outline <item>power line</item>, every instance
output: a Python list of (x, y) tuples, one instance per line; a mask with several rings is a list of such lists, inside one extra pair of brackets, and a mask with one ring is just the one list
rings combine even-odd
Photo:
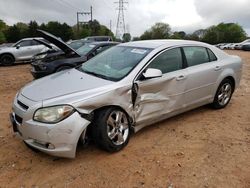
[(57, 1), (63, 5), (71, 8), (71, 9), (78, 10), (80, 9), (76, 7), (64, 0), (55, 0)]
[(124, 1), (124, 0), (120, 0), (117, 2), (114, 3), (118, 3), (118, 9), (117, 7), (118, 13), (117, 23), (116, 30), (116, 38), (121, 39), (126, 30), (124, 29), (126, 29), (125, 26), (125, 21), (124, 10), (126, 10), (124, 6), (124, 4), (128, 4), (129, 3)]

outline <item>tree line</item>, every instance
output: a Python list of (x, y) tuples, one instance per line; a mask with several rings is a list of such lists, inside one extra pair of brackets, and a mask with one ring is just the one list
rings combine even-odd
[(200, 41), (212, 44), (225, 43), (237, 43), (242, 41), (246, 39), (247, 35), (243, 28), (238, 24), (236, 23), (221, 23), (217, 25), (214, 25), (206, 29), (201, 29), (197, 30), (190, 34), (187, 34), (183, 31), (178, 31), (172, 32), (170, 27), (169, 24), (163, 23), (156, 23), (156, 24), (151, 27), (151, 28), (147, 30), (139, 37), (136, 37), (132, 40), (138, 40), (159, 39), (182, 39)]
[[(15, 42), (23, 38), (39, 36), (37, 33), (37, 29), (41, 29), (49, 32), (61, 38), (62, 40), (67, 41), (70, 39), (78, 39), (83, 38), (89, 36), (99, 36), (101, 35), (112, 36), (114, 40), (127, 42), (131, 40), (131, 35), (129, 33), (125, 33), (122, 38), (122, 40), (118, 39), (115, 39), (114, 34), (105, 26), (100, 24), (97, 20), (89, 21), (88, 24), (80, 25), (79, 30), (76, 25), (74, 26), (70, 26), (65, 23), (60, 23), (56, 21), (51, 21), (47, 23), (43, 23), (40, 25), (35, 21), (30, 21), (28, 24), (20, 22), (13, 25), (14, 26), (9, 26), (2, 20), (0, 20), (0, 44), (6, 42)], [(178, 39), (193, 40), (200, 41), (212, 44), (225, 43), (235, 43), (240, 42), (246, 39), (247, 35), (243, 28), (239, 24), (235, 23), (221, 23), (210, 27), (205, 29), (201, 29), (197, 30), (190, 34), (188, 34), (184, 31), (172, 31), (168, 23), (160, 23), (155, 24), (150, 28), (143, 33), (140, 37), (134, 37), (132, 40), (165, 39)]]
[(61, 38), (62, 40), (67, 41), (71, 39), (77, 39), (84, 38), (88, 36), (98, 36), (102, 35), (115, 37), (114, 36), (114, 35), (106, 26), (102, 25), (96, 20), (90, 21), (87, 24), (81, 25), (80, 24), (79, 31), (76, 25), (72, 27), (65, 23), (60, 23), (56, 21), (51, 21), (47, 23), (43, 23), (39, 25), (36, 21), (30, 21), (28, 24), (20, 22), (17, 23), (12, 26), (8, 26), (3, 20), (0, 20), (0, 44), (3, 43), (7, 42), (12, 43), (17, 41), (23, 38), (32, 37), (36, 37), (40, 35), (37, 33), (37, 29), (41, 29), (46, 31), (56, 36)]

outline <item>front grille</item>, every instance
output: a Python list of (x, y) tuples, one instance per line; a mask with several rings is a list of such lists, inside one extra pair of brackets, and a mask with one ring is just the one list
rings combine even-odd
[(18, 100), (17, 102), (23, 109), (28, 110), (29, 107), (21, 102), (21, 101)]
[(15, 114), (15, 120), (20, 124), (22, 124), (22, 120), (24, 120), (19, 116)]

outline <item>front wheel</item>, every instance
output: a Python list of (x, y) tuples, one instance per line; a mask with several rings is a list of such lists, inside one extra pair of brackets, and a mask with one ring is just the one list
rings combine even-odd
[(228, 79), (226, 79), (222, 81), (218, 88), (213, 102), (212, 105), (215, 109), (220, 109), (226, 107), (230, 101), (234, 90), (232, 81)]
[(1, 56), (0, 60), (0, 64), (5, 65), (13, 65), (15, 61), (14, 57), (13, 56), (8, 54), (5, 54)]
[(98, 146), (107, 151), (112, 152), (118, 151), (125, 147), (127, 144), (129, 140), (130, 136), (130, 125), (127, 114), (123, 111), (118, 108), (107, 108), (109, 109), (100, 110), (97, 114), (93, 127), (93, 135), (94, 139)]

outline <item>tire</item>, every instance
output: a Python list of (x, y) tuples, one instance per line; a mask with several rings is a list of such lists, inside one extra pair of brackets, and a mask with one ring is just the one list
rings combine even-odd
[(232, 81), (229, 79), (224, 79), (219, 86), (216, 93), (214, 100), (212, 104), (212, 107), (216, 109), (220, 109), (226, 107), (230, 101), (234, 90), (234, 86)]
[(109, 152), (116, 152), (122, 149), (128, 144), (130, 136), (130, 126), (129, 119), (126, 113), (120, 109), (118, 108), (106, 108), (108, 109), (101, 110), (97, 112), (93, 126), (92, 135), (93, 133), (93, 138), (96, 144), (101, 148)]
[(63, 66), (59, 67), (57, 70), (56, 68), (56, 72), (59, 72), (65, 70), (73, 68), (69, 66)]
[(8, 54), (5, 54), (1, 56), (0, 59), (0, 64), (5, 65), (13, 65), (15, 61), (15, 59), (12, 55)]

